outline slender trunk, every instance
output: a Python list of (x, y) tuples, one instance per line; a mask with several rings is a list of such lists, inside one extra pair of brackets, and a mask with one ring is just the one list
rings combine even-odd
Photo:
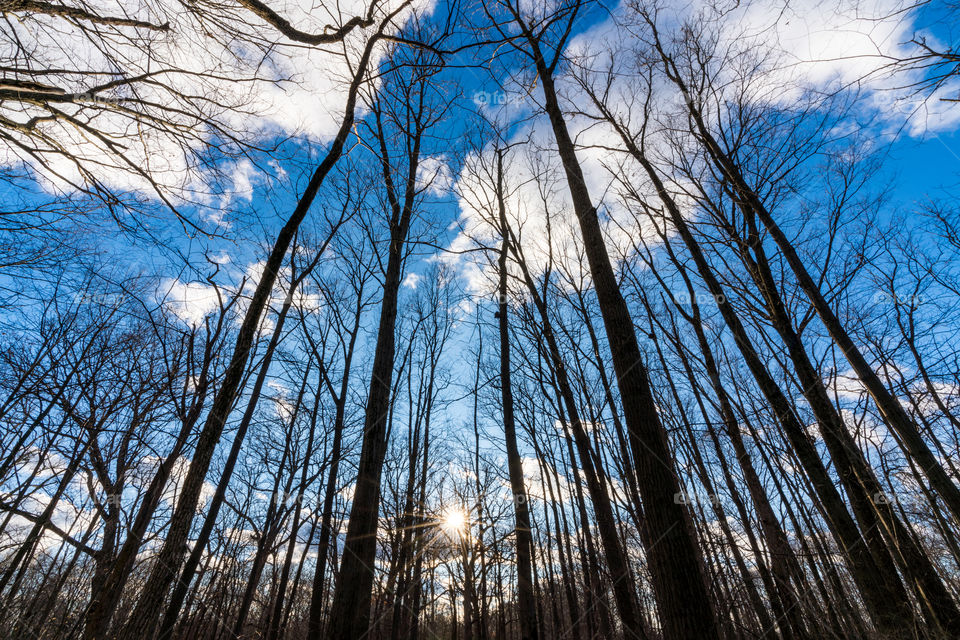
[(380, 133), (381, 161), (391, 206), (390, 239), (378, 330), (364, 422), (364, 430), (356, 483), (340, 567), (339, 580), (335, 590), (327, 636), (332, 640), (354, 640), (365, 635), (368, 630), (377, 541), (376, 536), (379, 515), (381, 475), (386, 448), (386, 437), (391, 406), (399, 288), (401, 283), (405, 244), (414, 206), (422, 130), (413, 131), (404, 199), (401, 203), (394, 190), (392, 172), (382, 129)]
[(718, 637), (714, 611), (711, 605), (695, 535), (684, 507), (675, 499), (680, 493), (680, 485), (671, 463), (673, 459), (653, 398), (647, 373), (635, 334), (632, 318), (618, 285), (606, 248), (597, 213), (589, 194), (554, 86), (553, 70), (548, 68), (537, 41), (531, 34), (528, 38), (537, 67), (545, 101), (545, 108), (550, 120), (566, 175), (573, 206), (581, 229), (584, 250), (588, 260), (607, 335), (630, 439), (637, 479), (646, 516), (646, 524), (642, 532), (660, 619), (665, 635), (673, 640), (684, 638), (700, 640)]
[[(552, 366), (556, 392), (560, 399), (559, 409), (565, 432), (569, 428), (572, 433), (589, 493), (594, 507), (597, 525), (604, 550), (618, 611), (628, 638), (646, 638), (646, 634), (629, 569), (628, 559), (616, 533), (615, 518), (602, 471), (595, 466), (592, 447), (580, 416), (575, 396), (555, 336), (545, 303), (530, 275), (527, 265), (517, 249), (517, 260), (529, 292), (539, 313), (546, 350)], [(575, 460), (571, 459), (571, 464), (575, 466)]]
[[(301, 524), (300, 515), (304, 494), (308, 481), (308, 471), (310, 467), (310, 459), (313, 453), (317, 422), (317, 414), (319, 407), (319, 394), (316, 395), (310, 417), (310, 427), (305, 452), (301, 465), (301, 472), (293, 512), (290, 537), (271, 616), (266, 640), (276, 640), (280, 636), (284, 610), (285, 595), (287, 589), (292, 560), (295, 552), (299, 529)], [(308, 361), (297, 407), (299, 407), (309, 376), (311, 363)], [(296, 414), (296, 410), (291, 420), (291, 426)], [(309, 547), (309, 539), (306, 546)]]
[(286, 295), (248, 400), (246, 409), (239, 424), (215, 491), (206, 508), (206, 514), (200, 531), (177, 581), (161, 622), (158, 635), (160, 640), (169, 640), (181, 611), (190, 584), (208, 544), (210, 536), (215, 525), (237, 462), (247, 430), (253, 419), (273, 357), (282, 335), (285, 322), (293, 302), (295, 292), (298, 281), (294, 281)]
[(308, 615), (308, 637), (313, 638), (320, 636), (323, 610), (325, 581), (330, 539), (333, 534), (332, 529), (333, 506), (336, 493), (341, 457), (347, 395), (354, 351), (362, 317), (362, 287), (357, 294), (354, 322), (344, 356), (343, 370), (338, 393), (331, 392), (335, 405), (335, 412), (333, 424), (333, 439), (330, 455), (330, 466), (324, 494), (320, 524), (320, 537), (317, 548), (317, 557)]
[(672, 59), (662, 48), (657, 38), (657, 46), (670, 78), (684, 94), (695, 131), (716, 166), (730, 182), (741, 206), (754, 212), (768, 232), (790, 267), (801, 288), (807, 296), (824, 326), (847, 360), (877, 406), (885, 422), (897, 433), (907, 453), (916, 460), (933, 488), (942, 498), (955, 519), (960, 523), (960, 488), (953, 482), (929, 447), (901, 404), (885, 386), (876, 371), (872, 368), (839, 319), (788, 238), (780, 228), (756, 191), (750, 186), (733, 157), (723, 149), (710, 131), (683, 78)]
[[(187, 546), (187, 539), (210, 462), (238, 393), (255, 335), (284, 258), (296, 232), (315, 198), (325, 178), (341, 156), (352, 129), (356, 99), (378, 39), (374, 35), (368, 41), (349, 89), (343, 122), (324, 159), (317, 168), (291, 216), (278, 234), (240, 328), (229, 366), (202, 429), (163, 545), (123, 635), (131, 638), (152, 639), (158, 623), (158, 614), (170, 585), (180, 568)], [(100, 614), (109, 623), (119, 593), (116, 589), (110, 602), (100, 602)], [(86, 635), (86, 640), (100, 640), (107, 625), (102, 623)]]
[(618, 131), (628, 151), (645, 170), (666, 210), (670, 220), (683, 241), (710, 293), (717, 302), (722, 316), (762, 393), (775, 412), (793, 448), (808, 474), (825, 510), (831, 530), (842, 545), (852, 573), (878, 629), (892, 638), (905, 637), (901, 618), (891, 605), (893, 600), (883, 576), (865, 545), (862, 537), (804, 428), (795, 415), (789, 401), (769, 374), (702, 252), (678, 206), (665, 187), (656, 170), (637, 144), (609, 114), (602, 105), (598, 105)]
[[(689, 450), (703, 487), (706, 491), (710, 505), (716, 513), (716, 519), (727, 542), (732, 556), (743, 581), (747, 594), (760, 626), (760, 635), (776, 638), (776, 628), (780, 628), (780, 636), (785, 640), (792, 637), (790, 630), (784, 623), (784, 612), (775, 599), (776, 595), (771, 592), (770, 597), (774, 602), (773, 607), (776, 618), (781, 623), (778, 627), (767, 611), (767, 606), (762, 600), (732, 533), (724, 510), (698, 446), (692, 425), (686, 416), (680, 411), (679, 418), (688, 434)], [(670, 391), (677, 408), (682, 408), (683, 404), (672, 377), (669, 373), (667, 362), (659, 343), (654, 334), (651, 320), (651, 336), (654, 336), (654, 344), (662, 367), (667, 378)], [(644, 295), (644, 302), (648, 312), (648, 317), (653, 318), (653, 311), (648, 305)], [(749, 529), (749, 523), (745, 518), (744, 528)], [(687, 375), (692, 379), (692, 372), (686, 370)], [(714, 537), (707, 535), (709, 541)], [(684, 358), (684, 367), (688, 366)], [(707, 506), (699, 505), (705, 510)]]
[[(276, 477), (270, 502), (264, 521), (262, 535), (259, 541), (258, 548), (248, 576), (247, 583), (233, 627), (233, 635), (241, 640), (245, 637), (244, 625), (258, 587), (263, 569), (282, 525), (282, 517), (279, 512), (284, 507), (295, 476), (292, 472), (283, 489), (282, 494), (278, 494), (282, 476), (292, 455), (292, 448), (289, 437), (278, 467), (275, 471)], [(306, 390), (309, 373), (309, 364), (290, 418), (291, 433), (298, 417)], [(308, 466), (309, 448), (312, 444), (312, 434), (301, 473), (305, 474)], [(299, 499), (294, 506), (294, 524), (296, 527), (299, 513)], [(290, 536), (295, 537), (295, 530)], [(291, 467), (295, 463), (291, 459)]]
[(514, 509), (518, 600), (521, 640), (535, 640), (539, 638), (532, 577), (532, 536), (528, 503), (517, 439), (514, 413), (511, 374), (510, 343), (507, 295), (507, 260), (509, 252), (510, 236), (507, 227), (503, 179), (503, 151), (498, 149), (497, 162), (497, 192), (500, 224), (502, 239), (498, 260), (499, 282), (498, 316), (500, 356), (500, 382), (505, 444)]

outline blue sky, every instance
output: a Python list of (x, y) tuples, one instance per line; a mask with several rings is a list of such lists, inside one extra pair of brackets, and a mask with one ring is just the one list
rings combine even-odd
[[(258, 165), (264, 172), (232, 160), (222, 160), (227, 179), (217, 186), (225, 192), (209, 201), (210, 208), (193, 212), (201, 219), (209, 219), (220, 211), (227, 211), (221, 231), (226, 240), (183, 237), (181, 227), (158, 207), (158, 217), (153, 221), (169, 247), (189, 256), (195, 271), (188, 269), (168, 252), (148, 247), (143, 243), (131, 247), (128, 238), (110, 231), (111, 220), (98, 220), (96, 227), (99, 238), (95, 248), (103, 250), (109, 260), (132, 262), (131, 272), (160, 276), (166, 285), (191, 283), (214, 269), (199, 257), (203, 249), (216, 258), (226, 257), (222, 266), (224, 284), (236, 283), (262, 255), (261, 249), (291, 210), (324, 144), (325, 125), (299, 131), (304, 137), (281, 146), (280, 153), (257, 155)], [(960, 138), (955, 125), (960, 119), (951, 114), (960, 109), (957, 105), (936, 101), (930, 106), (947, 115), (947, 126), (935, 120), (936, 130), (924, 133), (919, 125), (896, 131), (905, 115), (894, 108), (871, 121), (876, 146), (888, 145), (887, 160), (875, 178), (877, 187), (893, 185), (890, 211), (908, 211), (917, 203), (942, 194), (949, 197), (949, 189), (957, 184), (960, 165)], [(464, 144), (472, 131), (470, 111), (488, 105), (478, 104), (477, 95), (491, 96), (498, 88), (485, 70), (464, 67), (488, 61), (493, 49), (467, 50), (452, 60), (444, 76), (454, 81), (450, 90), (460, 94), (450, 119), (438, 129), (426, 153), (448, 164), (450, 177), (455, 184), (460, 169), (459, 160), (469, 151)], [(293, 116), (269, 118), (272, 127), (284, 128), (311, 111), (310, 96), (323, 96), (316, 108), (333, 118), (337, 113), (337, 102), (314, 83), (317, 69), (310, 69), (304, 90), (292, 90), (287, 96)], [(462, 212), (453, 193), (433, 196), (424, 208), (425, 219), (435, 224), (437, 246), (449, 246), (459, 230), (450, 227)], [(548, 147), (551, 141), (541, 118), (531, 117), (530, 103), (540, 102), (539, 87), (533, 83), (529, 103), (508, 103), (502, 111), (514, 118), (510, 132), (519, 139), (535, 128), (540, 142)], [(903, 29), (892, 31), (901, 39), (918, 27), (946, 40), (953, 23), (949, 15), (927, 8), (906, 20)], [(602, 6), (595, 5), (585, 14), (574, 35), (590, 32), (594, 45), (602, 47), (607, 14)], [(822, 34), (830, 24), (813, 9), (827, 10), (829, 3), (810, 0), (794, 4), (793, 21), (807, 17)], [(408, 266), (408, 272), (422, 275), (428, 266), (425, 260), (437, 254), (436, 246), (423, 246)], [(506, 55), (500, 50), (493, 68), (496, 74), (514, 71), (523, 58)], [(349, 162), (368, 164), (372, 157), (359, 146), (351, 152)], [(866, 103), (879, 96), (879, 104), (890, 103), (890, 88), (865, 96)], [(670, 3), (681, 15), (690, 10), (690, 3)], [(318, 218), (324, 203), (322, 197), (314, 207), (312, 219)], [(805, 48), (787, 37), (786, 42), (794, 53)], [(843, 71), (844, 64), (834, 62), (827, 65), (832, 72)], [(0, 182), (0, 198), (5, 198), (9, 185)], [(764, 9), (776, 4), (760, 2), (750, 5)], [(25, 197), (44, 198), (38, 188)], [(433, 16), (445, 15), (442, 5), (435, 9)], [(304, 69), (319, 62), (303, 60)], [(767, 17), (759, 10), (758, 25)], [(524, 96), (510, 96), (507, 100), (524, 100)], [(796, 29), (785, 36), (796, 37)], [(569, 87), (561, 77), (561, 87)]]

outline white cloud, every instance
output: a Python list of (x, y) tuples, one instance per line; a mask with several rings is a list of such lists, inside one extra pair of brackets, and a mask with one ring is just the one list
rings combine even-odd
[[(712, 9), (701, 10), (705, 3), (681, 3), (665, 16), (668, 21), (681, 19), (699, 10), (719, 22), (715, 28), (721, 51), (736, 55), (745, 53), (763, 60), (769, 90), (763, 98), (790, 105), (804, 88), (833, 89), (849, 87), (861, 90), (876, 114), (895, 129), (905, 125), (909, 135), (955, 128), (960, 121), (960, 116), (952, 103), (945, 103), (940, 98), (960, 92), (960, 78), (950, 81), (931, 96), (917, 96), (909, 86), (923, 77), (923, 70), (904, 70), (890, 65), (893, 61), (910, 57), (919, 51), (910, 41), (918, 34), (933, 38), (918, 22), (921, 13), (913, 2), (902, 0), (755, 0), (726, 7), (720, 18)], [(736, 78), (729, 76), (731, 90), (738, 90)]]
[(424, 190), (428, 193), (437, 196), (445, 194), (453, 186), (453, 177), (448, 162), (442, 154), (435, 156), (428, 156), (421, 158), (418, 165), (416, 186), (418, 190)]
[(166, 280), (161, 288), (163, 300), (166, 308), (181, 320), (193, 326), (197, 326), (202, 323), (205, 317), (219, 308), (219, 299), (215, 287), (209, 284), (200, 282), (189, 282), (185, 283), (178, 280)]
[[(564, 474), (555, 474), (555, 470), (544, 461), (542, 470), (539, 462), (536, 458), (522, 457), (521, 462), (528, 499), (546, 501), (550, 499), (552, 490), (552, 497), (560, 502), (568, 502), (574, 495), (573, 485), (569, 482)], [(549, 482), (550, 486), (545, 482), (543, 472), (550, 475)]]
[(248, 202), (252, 201), (253, 197), (253, 184), (258, 178), (258, 174), (249, 160), (245, 159), (235, 164), (231, 173), (232, 190), (228, 195), (228, 199), (242, 199)]
[[(212, 144), (220, 144), (213, 122), (234, 138), (253, 141), (276, 135), (301, 135), (320, 142), (328, 140), (340, 125), (352, 65), (373, 29), (354, 29), (344, 42), (320, 48), (292, 44), (250, 12), (237, 6), (203, 3), (201, 11), (190, 11), (178, 0), (145, 0), (134, 7), (119, 0), (96, 0), (84, 6), (106, 15), (127, 15), (171, 27), (165, 32), (121, 27), (101, 29), (94, 40), (72, 21), (39, 13), (19, 14), (0, 37), (0, 61), (29, 73), (43, 70), (44, 83), (70, 94), (83, 94), (103, 82), (152, 74), (150, 83), (120, 84), (78, 104), (61, 103), (56, 106), (75, 120), (48, 119), (44, 107), (5, 99), (0, 106), (0, 116), (21, 124), (39, 116), (34, 130), (67, 154), (41, 150), (36, 157), (24, 152), (15, 142), (0, 143), (0, 167), (24, 163), (34, 170), (43, 189), (71, 191), (70, 182), (83, 185), (87, 179), (68, 155), (95, 169), (97, 179), (114, 188), (152, 193), (152, 180), (177, 204), (207, 199), (203, 185), (208, 168), (194, 157)], [(270, 2), (271, 8), (302, 31), (320, 33), (368, 10), (363, 0), (319, 4), (308, 0)], [(234, 193), (249, 200), (252, 188), (250, 166), (241, 162), (232, 169)], [(24, 130), (4, 126), (4, 132), (22, 143), (31, 144)], [(431, 11), (432, 0), (414, 2), (415, 10)], [(378, 16), (398, 5), (398, 0), (390, 0), (378, 10)], [(111, 106), (111, 102), (140, 111), (140, 116)], [(30, 62), (24, 62), (22, 52), (31, 51)], [(64, 69), (64, 73), (50, 74), (49, 69)], [(136, 95), (143, 103), (129, 102)]]
[(274, 380), (270, 380), (267, 384), (274, 392), (272, 399), (274, 403), (274, 407), (275, 415), (284, 422), (289, 422), (293, 417), (295, 406), (289, 395), (290, 390), (281, 382)]
[[(552, 130), (545, 122), (539, 121), (516, 133), (515, 141), (530, 138), (532, 147), (516, 147), (504, 156), (504, 199), (508, 224), (519, 242), (531, 273), (536, 277), (549, 267), (568, 276), (572, 282), (589, 283), (589, 270), (580, 250), (581, 232), (574, 212), (565, 177), (553, 154), (528, 150), (555, 147)], [(497, 282), (492, 255), (471, 251), (481, 245), (497, 250), (500, 242), (499, 211), (495, 188), (495, 151), (491, 146), (468, 156), (455, 184), (460, 214), (456, 227), (460, 230), (439, 259), (455, 265), (467, 285), (467, 291), (476, 297), (494, 296)], [(608, 242), (608, 253), (615, 263), (621, 255), (628, 255), (630, 243), (649, 235), (647, 229), (625, 207), (612, 189), (613, 175), (607, 164), (624, 158), (607, 150), (590, 145), (617, 146), (610, 132), (574, 119), (568, 123), (579, 144), (587, 146), (577, 153), (591, 197), (601, 210), (601, 223)], [(511, 254), (510, 267), (520, 277)]]

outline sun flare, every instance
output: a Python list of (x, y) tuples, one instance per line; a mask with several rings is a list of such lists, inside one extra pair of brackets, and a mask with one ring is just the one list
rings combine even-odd
[(443, 528), (452, 533), (464, 531), (467, 523), (467, 515), (462, 509), (456, 508), (451, 508), (444, 512), (442, 522)]

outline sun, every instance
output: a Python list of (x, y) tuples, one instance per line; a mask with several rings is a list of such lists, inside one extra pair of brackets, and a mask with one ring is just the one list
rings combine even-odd
[(463, 532), (467, 524), (467, 515), (461, 508), (449, 508), (443, 514), (441, 524), (443, 528), (452, 533)]

